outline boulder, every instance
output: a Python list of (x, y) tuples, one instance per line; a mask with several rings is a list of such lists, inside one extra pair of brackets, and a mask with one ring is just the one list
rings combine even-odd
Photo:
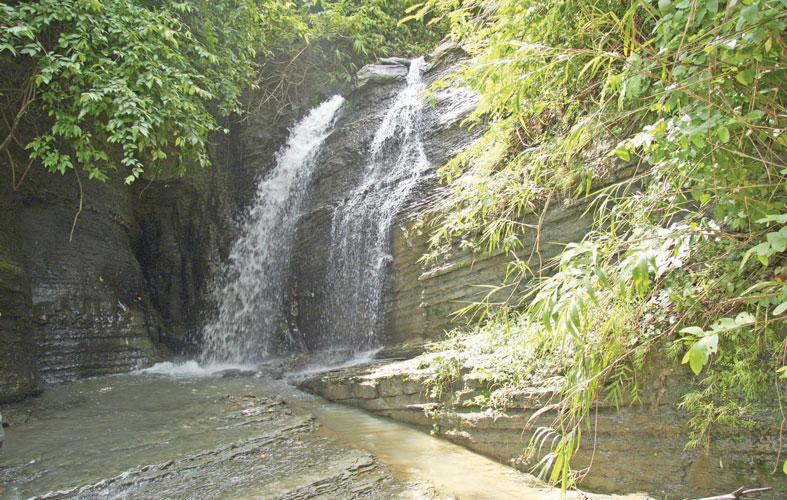
[(394, 64), (371, 64), (363, 66), (357, 73), (357, 87), (359, 88), (369, 84), (381, 84), (401, 81), (405, 79), (409, 70), (407, 66), (396, 63)]

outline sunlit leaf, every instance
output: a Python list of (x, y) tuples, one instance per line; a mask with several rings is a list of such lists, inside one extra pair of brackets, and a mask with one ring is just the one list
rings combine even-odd
[(691, 346), (689, 352), (689, 363), (693, 372), (697, 375), (701, 372), (702, 368), (708, 361), (711, 354), (717, 352), (718, 342), (718, 335), (713, 334), (703, 337)]
[(628, 150), (624, 147), (620, 147), (615, 149), (615, 153), (618, 157), (627, 162), (631, 160), (631, 156)]

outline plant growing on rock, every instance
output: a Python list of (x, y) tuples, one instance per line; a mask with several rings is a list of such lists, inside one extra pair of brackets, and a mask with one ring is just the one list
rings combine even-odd
[[(497, 2), (429, 0), (413, 16), (439, 10), (451, 18), (451, 36), (465, 46), (474, 59), (457, 78), (482, 95), (473, 120), (487, 119), (491, 126), (482, 139), (441, 168), (444, 180), (454, 185), (433, 236), (434, 248), (460, 238), (474, 241), (475, 249), (510, 251), (512, 261), (503, 304), (479, 303), (480, 308), (504, 307), (480, 331), (498, 330), (501, 335), (532, 346), (532, 359), (548, 360), (563, 373), (562, 400), (544, 409), (557, 411), (557, 420), (540, 435), (555, 438), (551, 453), (541, 462), (545, 476), (567, 489), (577, 478), (570, 465), (595, 402), (604, 397), (623, 404), (627, 390), (634, 390), (646, 356), (663, 354), (702, 376), (698, 389), (684, 396), (683, 406), (692, 411), (690, 446), (706, 442), (713, 423), (748, 425), (751, 406), (768, 390), (780, 391), (787, 353), (784, 319), (787, 308), (787, 276), (783, 253), (787, 247), (787, 140), (784, 90), (787, 72), (787, 2), (780, 0), (711, 1), (661, 0), (655, 3), (632, 0), (505, 0)], [(567, 246), (557, 262), (540, 263), (540, 224), (530, 227), (521, 222), (524, 214), (541, 213), (557, 203), (584, 204), (595, 216), (593, 228), (581, 242)], [(524, 248), (521, 235), (528, 230), (539, 234), (535, 248)]]

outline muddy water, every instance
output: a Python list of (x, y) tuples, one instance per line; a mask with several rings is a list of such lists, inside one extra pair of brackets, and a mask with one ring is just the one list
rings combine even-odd
[(5, 455), (0, 458), (0, 498), (246, 499), (279, 498), (389, 498), (536, 499), (559, 498), (553, 490), (538, 486), (521, 474), (465, 450), (395, 422), (373, 417), (359, 410), (342, 407), (305, 394), (287, 385), (258, 375), (232, 373), (208, 376), (191, 366), (192, 370), (168, 370), (168, 375), (142, 374), (98, 378), (49, 388), (45, 395), (24, 404), (1, 409), (13, 426), (6, 429)]
[(333, 405), (323, 405), (317, 401), (311, 408), (320, 423), (325, 434), (336, 438), (342, 443), (368, 451), (403, 477), (424, 477), (440, 492), (464, 499), (493, 499), (531, 500), (560, 499), (559, 491), (546, 487), (510, 468), (445, 441), (429, 437), (422, 432), (393, 421), (370, 415), (357, 409)]

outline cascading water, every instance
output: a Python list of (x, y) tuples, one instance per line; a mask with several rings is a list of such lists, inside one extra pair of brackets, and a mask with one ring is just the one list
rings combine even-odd
[(421, 76), (428, 65), (423, 58), (417, 58), (411, 62), (406, 84), (385, 116), (373, 139), (368, 162), (362, 174), (362, 181), (350, 194), (344, 203), (335, 210), (332, 223), (332, 248), (330, 257), (328, 282), (331, 295), (324, 323), (329, 336), (329, 347), (369, 348), (378, 344), (383, 317), (382, 300), (392, 258), (391, 249), (390, 230), (395, 217), (430, 167), (423, 147), (421, 123), (422, 94), (427, 86)]
[(202, 361), (209, 362), (247, 363), (265, 358), (272, 350), (272, 340), (278, 331), (287, 332), (284, 301), (286, 283), (290, 262), (291, 246), (307, 181), (313, 170), (316, 153), (329, 134), (344, 99), (337, 95), (318, 106), (291, 129), (287, 142), (277, 154), (275, 168), (260, 180), (253, 206), (239, 238), (231, 250), (226, 278), (214, 294), (219, 307), (217, 317), (205, 325)]

